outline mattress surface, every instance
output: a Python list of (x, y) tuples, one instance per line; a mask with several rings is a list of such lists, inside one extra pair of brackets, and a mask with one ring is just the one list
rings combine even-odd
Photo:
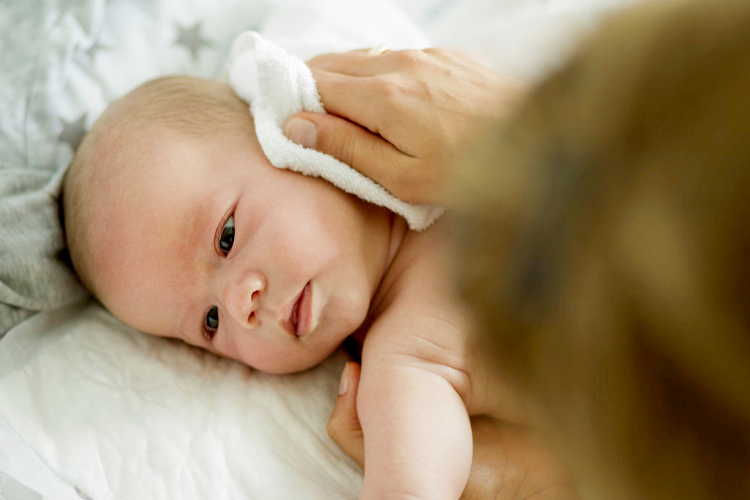
[(77, 492), (93, 499), (179, 499), (298, 498), (301, 491), (309, 499), (354, 498), (361, 485), (361, 471), (328, 437), (325, 428), (337, 395), (338, 380), (346, 357), (340, 352), (315, 369), (296, 375), (274, 376), (257, 372), (239, 363), (223, 359), (180, 342), (151, 337), (123, 325), (98, 305), (90, 304), (36, 317), (10, 332), (0, 346), (0, 406), (3, 420), (33, 450), (39, 459)]

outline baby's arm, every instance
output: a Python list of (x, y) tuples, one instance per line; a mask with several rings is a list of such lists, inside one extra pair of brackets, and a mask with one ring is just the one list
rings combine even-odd
[(361, 380), (357, 400), (357, 407), (365, 438), (365, 479), (360, 500), (379, 499), (437, 500), (442, 499), (456, 500), (460, 497), (469, 474), (472, 456), (472, 436), (469, 418), (463, 401), (456, 389), (441, 370), (449, 370), (410, 354), (393, 346), (403, 345), (403, 337), (398, 338), (392, 333), (370, 331), (363, 352)]

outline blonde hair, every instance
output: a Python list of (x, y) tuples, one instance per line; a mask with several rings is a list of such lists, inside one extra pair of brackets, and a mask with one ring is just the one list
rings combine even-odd
[(610, 21), (569, 64), (538, 87), (514, 118), (497, 126), (460, 171), (458, 202), (462, 209), (457, 237), (461, 257), (460, 288), (482, 321), (499, 370), (542, 403), (559, 432), (565, 458), (610, 498), (701, 500), (750, 497), (750, 197), (750, 4), (740, 1), (645, 4)]
[(103, 185), (102, 176), (116, 176), (127, 175), (127, 166), (117, 161), (117, 156), (133, 150), (127, 138), (134, 133), (148, 131), (150, 127), (163, 127), (198, 138), (203, 137), (211, 138), (218, 134), (247, 133), (252, 130), (252, 119), (247, 105), (238, 98), (228, 85), (198, 78), (182, 76), (169, 76), (146, 82), (110, 106), (85, 137), (76, 152), (64, 179), (61, 202), (63, 226), (71, 264), (83, 282), (93, 293), (97, 293), (94, 276), (97, 272), (94, 256), (90, 252), (91, 225), (95, 223), (96, 207), (92, 205), (93, 191)]

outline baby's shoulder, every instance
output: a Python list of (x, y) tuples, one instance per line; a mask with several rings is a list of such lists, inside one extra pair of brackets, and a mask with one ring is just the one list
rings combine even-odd
[(427, 306), (437, 298), (441, 303), (453, 300), (450, 287), (451, 277), (448, 273), (451, 267), (445, 226), (438, 221), (434, 226), (422, 232), (409, 231), (405, 236), (390, 266), (386, 272), (379, 291), (382, 299), (387, 299), (389, 305), (394, 302), (398, 304), (409, 303), (410, 306), (424, 302)]
[(450, 267), (444, 241), (438, 228), (420, 233), (411, 233), (407, 236), (384, 279), (379, 294), (374, 302), (374, 315), (367, 334), (364, 349), (403, 355), (450, 366), (462, 370), (467, 368), (468, 360), (466, 347), (473, 332), (468, 313), (457, 298), (451, 286)]
[[(514, 422), (524, 422), (527, 417), (527, 409), (513, 397), (505, 382), (499, 379), (487, 365), (481, 353), (481, 344), (478, 340), (476, 327), (469, 312), (458, 298), (453, 284), (451, 255), (439, 225), (434, 232), (410, 233), (403, 243), (384, 280), (375, 305), (376, 309), (365, 335), (362, 356), (363, 367), (367, 362), (384, 363), (409, 363), (413, 366), (432, 371), (445, 377), (455, 388), (465, 402), (470, 415), (486, 414), (504, 418)], [(498, 394), (497, 398), (487, 399), (487, 394)]]

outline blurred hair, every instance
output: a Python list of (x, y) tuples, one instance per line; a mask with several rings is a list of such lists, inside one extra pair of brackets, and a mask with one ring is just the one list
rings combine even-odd
[(567, 65), (536, 88), (514, 117), (496, 126), (459, 171), (457, 204), (461, 209), (455, 235), (460, 254), (459, 288), (484, 324), (485, 336), (502, 374), (539, 399), (559, 433), (565, 458), (607, 498), (682, 499), (750, 498), (750, 4), (744, 1), (647, 3), (611, 19)]
[(93, 268), (95, 261), (87, 250), (88, 239), (97, 208), (93, 203), (95, 191), (104, 185), (102, 177), (128, 176), (127, 163), (117, 156), (133, 153), (136, 146), (132, 145), (134, 134), (146, 134), (155, 127), (163, 127), (198, 138), (230, 133), (246, 133), (252, 122), (248, 106), (237, 97), (228, 85), (195, 77), (167, 76), (146, 82), (110, 106), (83, 139), (64, 178), (61, 203), (63, 225), (71, 265), (89, 290), (96, 294)]

